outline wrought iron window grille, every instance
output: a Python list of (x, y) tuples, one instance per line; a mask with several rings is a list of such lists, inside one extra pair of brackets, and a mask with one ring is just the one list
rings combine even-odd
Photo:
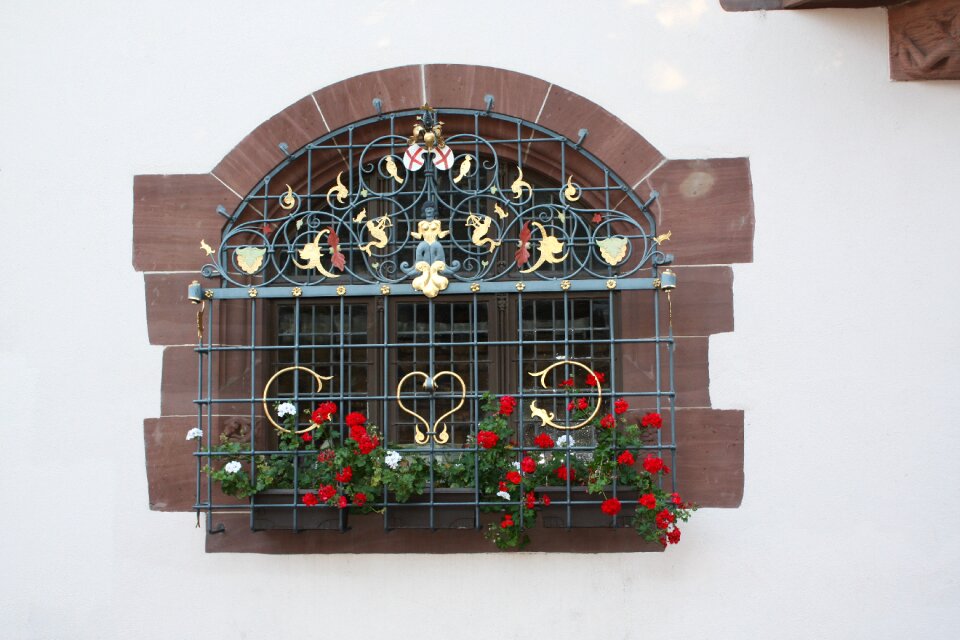
[[(222, 463), (226, 455), (247, 461), (249, 474), (256, 476), (258, 455), (302, 457), (302, 452), (277, 450), (270, 404), (287, 401), (312, 409), (327, 399), (337, 402), (343, 413), (361, 410), (382, 426), (385, 444), (432, 463), (463, 451), (478, 451), (474, 437), (483, 393), (516, 396), (519, 405), (514, 423), (518, 455), (524, 454), (533, 436), (544, 430), (559, 436), (576, 427), (565, 408), (567, 394), (556, 385), (577, 370), (607, 371), (607, 386), (598, 393), (598, 406), (622, 397), (664, 414), (664, 428), (644, 448), (667, 457), (674, 472), (664, 480), (676, 486), (674, 347), (671, 326), (662, 327), (660, 296), (676, 287), (670, 256), (660, 250), (669, 233), (659, 235), (650, 208), (658, 193), (645, 200), (576, 142), (533, 123), (491, 112), (426, 107), (378, 116), (329, 133), (288, 156), (229, 214), (217, 247), (200, 241), (210, 260), (200, 274), (219, 283), (215, 288), (192, 283), (188, 297), (199, 304), (197, 425), (206, 435), (197, 448), (196, 511), (207, 513), (208, 531), (216, 532), (215, 511), (249, 510), (251, 528), (349, 528), (346, 512), (334, 510), (319, 518), (297, 501), (296, 470), (290, 494), (278, 500), (255, 494), (239, 504), (220, 495), (202, 469)], [(483, 502), (478, 487), (462, 487), (454, 499), (433, 482), (418, 505), (396, 503), (385, 490), (376, 503), (387, 527), (480, 527)], [(626, 518), (578, 519), (574, 507), (601, 503), (576, 494), (569, 481), (557, 504), (566, 510), (551, 526), (622, 526)], [(623, 352), (645, 361), (651, 384), (645, 389), (627, 389)], [(216, 426), (233, 420), (227, 435), (246, 445), (228, 455), (214, 450)], [(649, 335), (627, 335), (623, 328), (625, 315), (649, 315)], [(591, 435), (577, 430), (577, 445), (567, 449), (567, 456), (588, 455), (595, 444)], [(626, 309), (621, 296), (631, 292), (631, 307)], [(423, 517), (402, 518), (412, 508)]]

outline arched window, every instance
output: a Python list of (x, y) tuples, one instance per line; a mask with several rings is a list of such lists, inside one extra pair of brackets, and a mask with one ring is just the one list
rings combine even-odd
[[(191, 287), (191, 296), (205, 303), (196, 384), (197, 427), (207, 434), (197, 453), (194, 508), (206, 514), (212, 533), (222, 520), (236, 532), (236, 514), (248, 519), (249, 528), (429, 528), (459, 531), (483, 525), (481, 488), (442, 471), (476, 450), (483, 394), (512, 395), (519, 403), (510, 421), (517, 459), (537, 453), (536, 435), (572, 435), (575, 444), (561, 455), (573, 466), (597, 445), (593, 429), (565, 430), (579, 420), (564, 382), (572, 377), (584, 395), (586, 370), (605, 376), (595, 404), (610, 412), (616, 399), (627, 399), (636, 418), (648, 412), (661, 413), (665, 425), (641, 447), (662, 458), (674, 471), (661, 478), (666, 489), (676, 488), (678, 394), (695, 429), (723, 412), (704, 412), (702, 395), (674, 382), (691, 378), (689, 367), (675, 361), (676, 346), (665, 292), (676, 283), (660, 244), (669, 239), (668, 229), (657, 229), (659, 190), (695, 201), (723, 179), (728, 161), (703, 161), (689, 165), (657, 161), (645, 142), (632, 144), (640, 159), (632, 164), (617, 156), (616, 170), (596, 156), (583, 139), (611, 129), (609, 114), (588, 112), (576, 136), (548, 128), (551, 99), (566, 98), (564, 90), (550, 86), (533, 120), (496, 112), (488, 95), (485, 109), (407, 107), (343, 123), (292, 152), (281, 143), (282, 159), (251, 186), (235, 207), (219, 209), (226, 223), (219, 238), (207, 232), (204, 283)], [(327, 401), (335, 401), (341, 416), (356, 410), (377, 424), (386, 447), (424, 462), (431, 473), (423, 499), (404, 505), (387, 494), (375, 497), (382, 523), (374, 526), (331, 509), (327, 517), (305, 508), (296, 464), (280, 498), (265, 490), (239, 502), (224, 496), (202, 471), (226, 460), (217, 438), (225, 434), (231, 460), (237, 459), (253, 486), (264, 476), (257, 462), (278, 452), (295, 460), (274, 425), (309, 428), (306, 412)], [(624, 527), (635, 499), (617, 517), (597, 517), (600, 500), (566, 481), (540, 528)], [(698, 298), (687, 308), (712, 310), (724, 296), (723, 273), (711, 267), (691, 270)], [(229, 188), (252, 174), (247, 151), (224, 161), (211, 176)], [(697, 450), (694, 472), (725, 493), (743, 471), (719, 480)], [(390, 544), (349, 543), (349, 548), (410, 549), (423, 544), (395, 534)], [(725, 326), (723, 318), (689, 323), (686, 335), (704, 336)], [(292, 426), (276, 416), (275, 403), (294, 402), (301, 423)], [(721, 263), (714, 253), (696, 246), (694, 262)], [(592, 144), (606, 156), (630, 136), (617, 141)], [(580, 538), (576, 548), (598, 548), (593, 538)], [(653, 169), (666, 178), (635, 181)], [(705, 288), (719, 274), (720, 294)], [(680, 339), (681, 346), (706, 342), (700, 337)], [(301, 114), (323, 102), (313, 95)], [(737, 416), (723, 417), (737, 431)], [(478, 550), (458, 540), (457, 550)], [(696, 221), (673, 218), (682, 228)]]

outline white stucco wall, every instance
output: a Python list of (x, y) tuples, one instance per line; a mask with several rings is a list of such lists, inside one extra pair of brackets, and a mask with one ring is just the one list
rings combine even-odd
[[(0, 515), (0, 638), (358, 637), (731, 638), (954, 638), (960, 625), (959, 392), (957, 186), (960, 175), (960, 83), (894, 83), (888, 80), (886, 15), (883, 10), (726, 14), (714, 0), (636, 0), (624, 2), (132, 2), (5, 2), (0, 28), (0, 188), (6, 270), (0, 281)], [(702, 510), (685, 529), (683, 543), (665, 553), (620, 555), (306, 556), (206, 555), (193, 515), (148, 511), (141, 419), (158, 414), (161, 349), (147, 344), (141, 275), (131, 269), (132, 175), (206, 172), (254, 126), (314, 89), (369, 70), (423, 62), (460, 62), (510, 68), (564, 86), (610, 109), (672, 158), (750, 156), (756, 204), (755, 263), (735, 267), (736, 332), (711, 339), (711, 391), (715, 407), (746, 409), (745, 497), (739, 510)]]

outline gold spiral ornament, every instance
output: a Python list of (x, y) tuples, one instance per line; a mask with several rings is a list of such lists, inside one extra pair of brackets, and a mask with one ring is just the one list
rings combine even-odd
[(321, 391), (323, 387), (323, 381), (333, 380), (333, 376), (322, 376), (311, 369), (301, 366), (290, 366), (276, 372), (267, 382), (264, 388), (262, 396), (262, 401), (264, 414), (273, 427), (282, 432), (301, 434), (314, 430), (320, 426), (318, 423), (311, 422), (310, 426), (301, 430), (288, 430), (276, 422), (273, 418), (267, 403), (268, 391), (273, 382), (281, 375), (287, 372), (295, 370), (303, 371), (311, 375), (317, 382), (317, 392)]
[(546, 374), (559, 366), (570, 365), (584, 369), (595, 381), (597, 392), (597, 400), (593, 411), (589, 417), (579, 424), (567, 426), (558, 424), (554, 421), (555, 414), (537, 406), (536, 399), (530, 403), (530, 413), (532, 418), (539, 418), (544, 426), (548, 426), (560, 430), (577, 430), (591, 423), (600, 410), (600, 402), (602, 398), (601, 384), (595, 372), (588, 366), (574, 360), (562, 360), (552, 364), (540, 371), (527, 373), (531, 376), (539, 379), (543, 388), (549, 388), (546, 382)]

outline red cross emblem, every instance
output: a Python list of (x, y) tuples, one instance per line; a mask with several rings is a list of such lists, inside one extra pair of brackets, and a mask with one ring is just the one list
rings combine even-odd
[(424, 158), (425, 150), (417, 144), (413, 144), (405, 150), (403, 158), (403, 164), (408, 171), (417, 171), (424, 166)]
[(442, 147), (437, 147), (433, 149), (433, 163), (438, 169), (445, 170), (450, 170), (453, 166), (455, 160), (455, 156), (452, 150), (447, 146)]

